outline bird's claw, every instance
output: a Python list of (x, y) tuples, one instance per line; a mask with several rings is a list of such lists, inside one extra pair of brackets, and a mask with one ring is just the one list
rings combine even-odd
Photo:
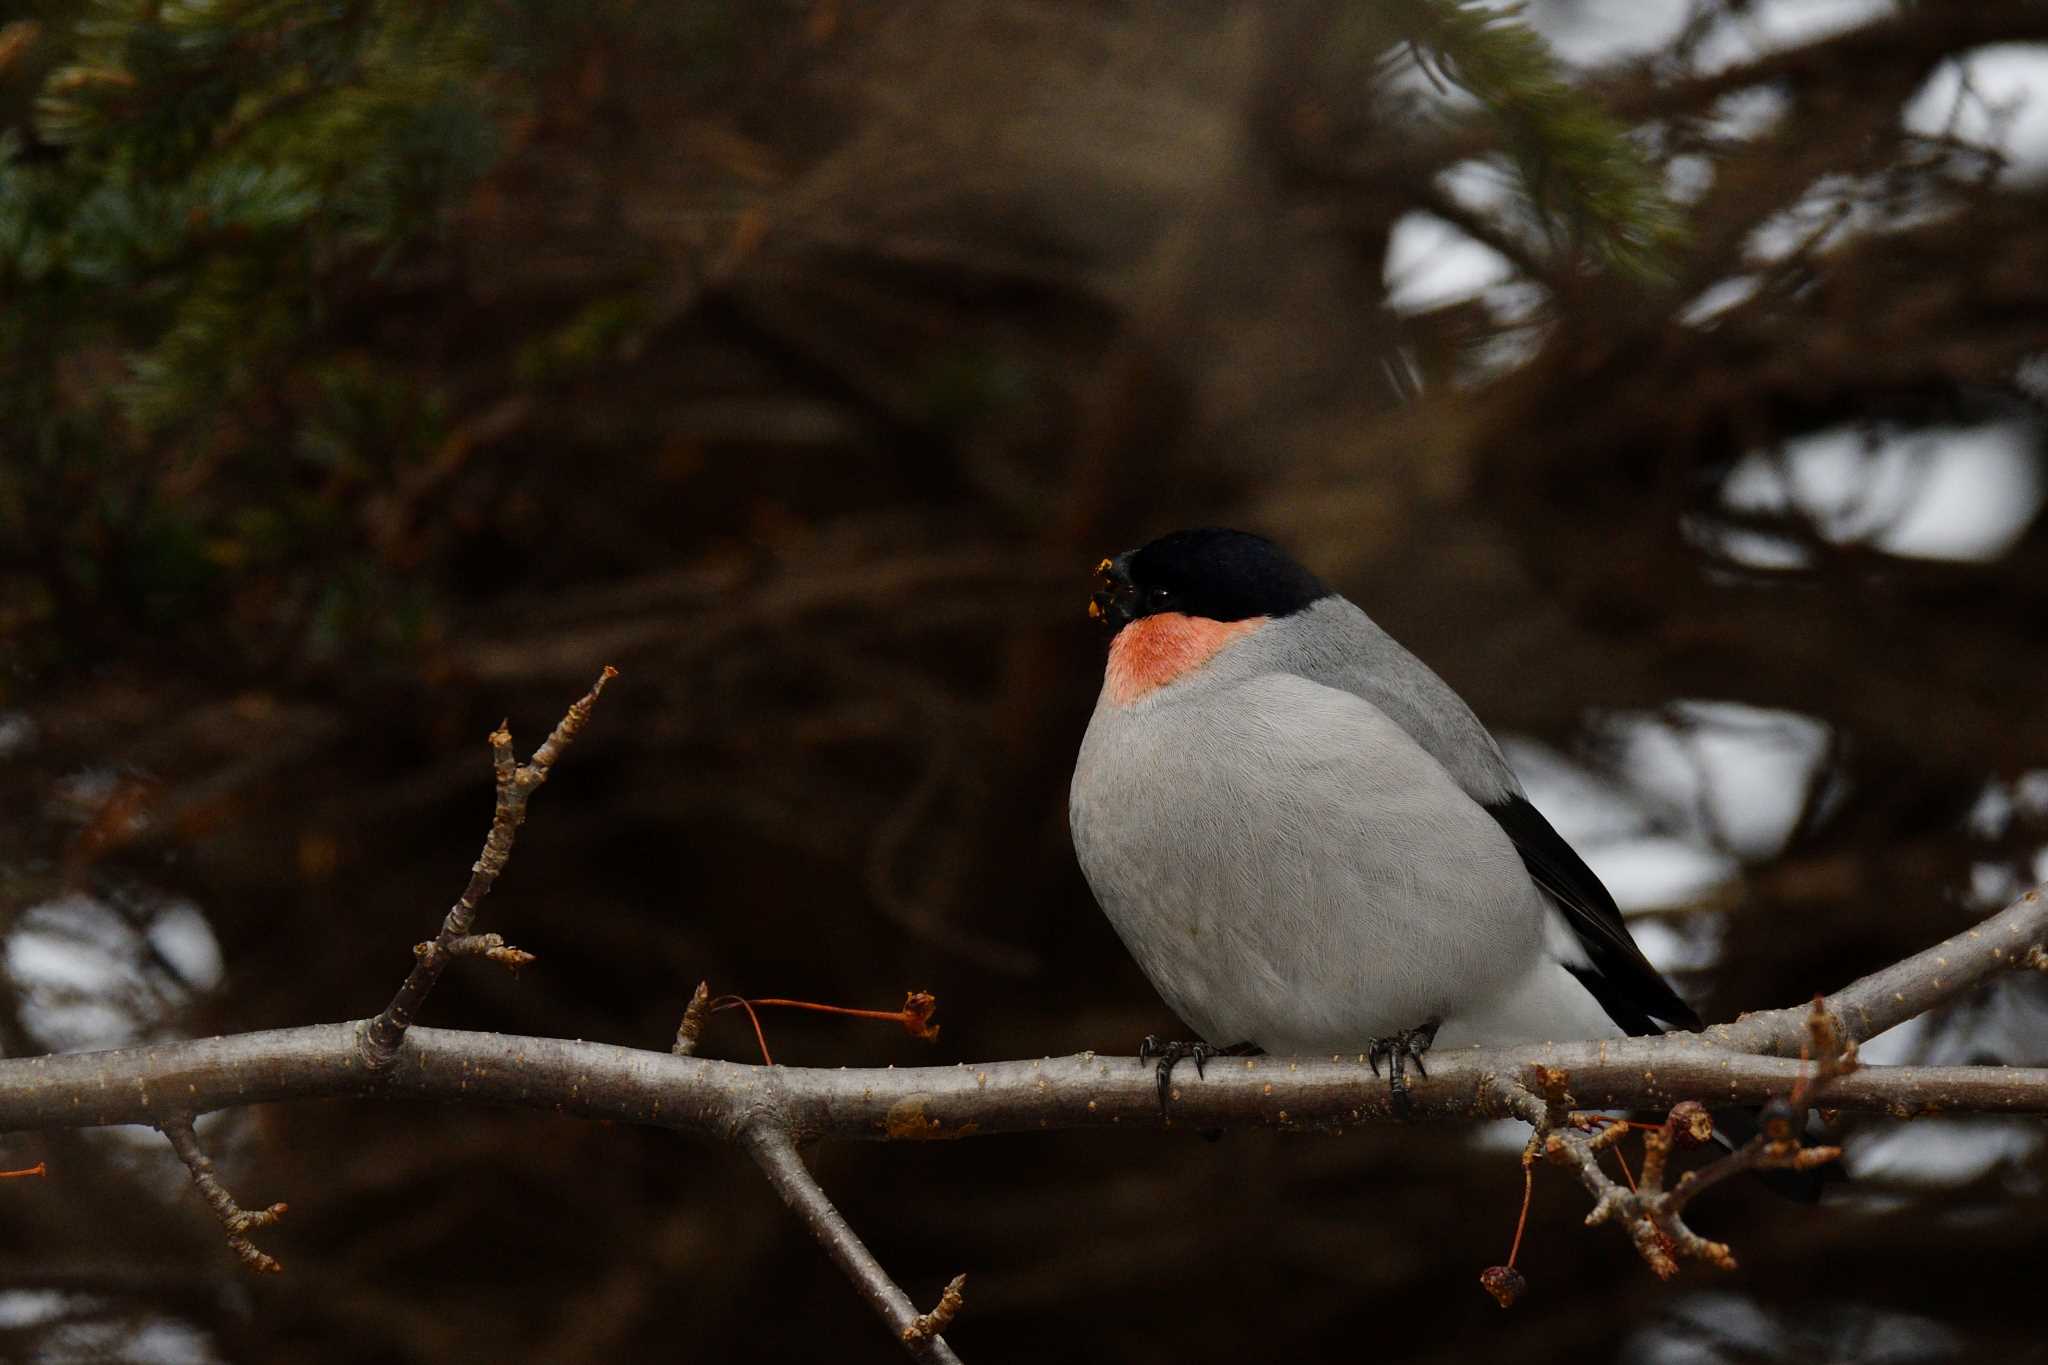
[(1367, 1058), (1376, 1077), (1380, 1075), (1381, 1062), (1386, 1061), (1390, 1105), (1395, 1118), (1407, 1119), (1411, 1112), (1405, 1068), (1412, 1062), (1419, 1076), (1428, 1079), (1423, 1057), (1431, 1046), (1442, 1021), (1434, 1018), (1417, 1027), (1403, 1030), (1393, 1035), (1372, 1039), (1368, 1045)]
[(1156, 1072), (1159, 1102), (1163, 1117), (1168, 1105), (1172, 1070), (1181, 1059), (1193, 1059), (1199, 1076), (1205, 1076), (1205, 1062), (1218, 1051), (1205, 1041), (1162, 1040), (1153, 1035), (1146, 1035), (1138, 1050), (1138, 1056), (1141, 1061), (1157, 1060)]
[(1162, 1118), (1166, 1114), (1170, 1093), (1171, 1074), (1174, 1066), (1182, 1059), (1193, 1059), (1199, 1077), (1205, 1077), (1205, 1064), (1211, 1057), (1251, 1055), (1261, 1051), (1257, 1046), (1248, 1042), (1219, 1047), (1200, 1041), (1162, 1040), (1154, 1035), (1147, 1035), (1140, 1044), (1137, 1055), (1141, 1062), (1157, 1059), (1157, 1085)]

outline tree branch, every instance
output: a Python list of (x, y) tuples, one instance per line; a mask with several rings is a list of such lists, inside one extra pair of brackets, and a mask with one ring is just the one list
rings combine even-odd
[[(1846, 1039), (1864, 1042), (1955, 997), (1992, 976), (2012, 968), (2040, 968), (2039, 954), (2048, 953), (2048, 897), (2037, 887), (2023, 894), (1998, 914), (1896, 964), (1858, 980), (1827, 999), (1827, 1008), (1839, 1018)], [(1742, 1015), (1731, 1024), (1711, 1026), (1700, 1036), (1717, 1045), (1749, 1053), (1778, 1056), (1795, 1054), (1807, 1038), (1809, 1009), (1803, 1006)]]
[[(829, 1255), (917, 1360), (958, 1364), (959, 1359), (879, 1263), (830, 1200), (802, 1160), (785, 1127), (763, 1117), (750, 1123), (741, 1131), (740, 1142), (759, 1165), (778, 1195), (804, 1222)], [(931, 1317), (951, 1318), (958, 1305), (957, 1278)]]
[(1872, 70), (1900, 66), (1922, 71), (1954, 53), (1989, 44), (2037, 41), (2048, 37), (2048, 12), (2026, 0), (2000, 0), (1994, 3), (1908, 7), (1890, 12), (1866, 24), (1834, 32), (1799, 45), (1782, 48), (1708, 74), (1659, 80), (1628, 76), (1594, 81), (1589, 92), (1618, 116), (1632, 121), (1703, 112), (1723, 95), (1760, 86), (1867, 80)]
[(227, 1231), (227, 1244), (249, 1268), (264, 1273), (279, 1273), (284, 1268), (277, 1260), (255, 1246), (244, 1234), (253, 1230), (274, 1225), (287, 1211), (287, 1205), (279, 1202), (260, 1210), (243, 1210), (215, 1175), (213, 1164), (197, 1140), (190, 1113), (174, 1113), (161, 1118), (157, 1124), (187, 1168), (194, 1185)]
[[(957, 1282), (931, 1314), (920, 1315), (837, 1213), (795, 1153), (796, 1139), (932, 1140), (993, 1133), (1162, 1123), (1152, 1066), (1135, 1058), (1079, 1056), (967, 1066), (858, 1070), (750, 1066), (689, 1056), (687, 1027), (672, 1051), (415, 1027), (400, 1030), (386, 1065), (367, 1066), (363, 1046), (374, 1019), (91, 1053), (0, 1060), (0, 1131), (150, 1122), (165, 1130), (245, 1262), (264, 1270), (277, 1265), (242, 1235), (284, 1211), (243, 1211), (219, 1184), (190, 1127), (194, 1114), (270, 1101), (349, 1096), (502, 1104), (660, 1127), (743, 1146), (913, 1353), (926, 1360), (955, 1359), (937, 1332), (958, 1308)], [(1984, 923), (1802, 1009), (1762, 1012), (1696, 1035), (1442, 1052), (1409, 1084), (1406, 1111), (1416, 1118), (1520, 1117), (1536, 1127), (1542, 1154), (1575, 1170), (1597, 1201), (1589, 1222), (1619, 1220), (1652, 1268), (1671, 1274), (1679, 1254), (1731, 1266), (1729, 1248), (1694, 1235), (1681, 1219), (1688, 1201), (1736, 1169), (1806, 1167), (1829, 1154), (1799, 1147), (1792, 1123), (1780, 1121), (1734, 1155), (1664, 1190), (1665, 1157), (1694, 1127), (1691, 1102), (1758, 1105), (1781, 1117), (1813, 1105), (1902, 1116), (1959, 1112), (2048, 1114), (2048, 1068), (1860, 1066), (1855, 1043), (1962, 993), (2001, 969), (2048, 970), (2048, 898), (2033, 890)], [(1170, 1123), (1328, 1131), (1392, 1117), (1389, 1092), (1362, 1055), (1323, 1059), (1239, 1058), (1203, 1076), (1180, 1075), (1170, 1094)], [(1644, 1183), (1625, 1191), (1600, 1172), (1596, 1155), (1619, 1135), (1577, 1133), (1565, 1117), (1576, 1107), (1672, 1110), (1663, 1130), (1651, 1135)], [(1765, 1053), (1789, 1051), (1800, 1037), (1817, 1063)]]
[(1432, 180), (1420, 181), (1409, 191), (1417, 207), (1498, 254), (1530, 281), (1543, 286), (1556, 295), (1570, 283), (1568, 277), (1558, 264), (1545, 256), (1540, 248), (1525, 240), (1511, 228), (1485, 213), (1468, 207)]
[[(751, 1066), (606, 1044), (415, 1027), (404, 1035), (392, 1066), (364, 1068), (356, 1040), (365, 1020), (94, 1052), (0, 1059), (0, 1131), (146, 1122), (261, 1102), (343, 1096), (463, 1100), (550, 1109), (731, 1140), (752, 1110), (772, 1102), (802, 1139), (954, 1138), (984, 1133), (1159, 1123), (1152, 1068), (1134, 1059), (1094, 1055), (875, 1071)], [(1755, 1105), (1789, 1093), (1805, 1073), (1803, 1062), (1773, 1054), (1797, 1051), (1812, 1011), (1802, 1007), (1752, 1014), (1700, 1034), (1432, 1053), (1428, 1076), (1409, 1080), (1412, 1111), (1427, 1119), (1490, 1117), (1506, 1112), (1488, 1086), (1538, 1065), (1563, 1078), (1571, 1106), (1666, 1108), (1686, 1098)], [(1389, 1116), (1386, 1092), (1361, 1055), (1354, 1058), (1238, 1058), (1201, 1078), (1176, 1073), (1172, 1120), (1200, 1126), (1342, 1127)], [(1973, 987), (2001, 968), (2037, 969), (2048, 953), (2048, 898), (2034, 889), (1986, 922), (1845, 988), (1828, 1000), (1848, 1040), (1861, 1041)], [(2048, 1113), (2048, 1068), (1867, 1066), (1829, 1083), (1830, 1107), (1903, 1116), (1938, 1112)]]
[(490, 736), (497, 796), (493, 821), (467, 887), (447, 914), (437, 939), (417, 946), (416, 962), (389, 1005), (363, 1027), (360, 1048), (363, 1061), (374, 1071), (392, 1065), (407, 1031), (450, 960), (458, 956), (486, 956), (514, 967), (533, 961), (531, 954), (506, 946), (498, 935), (476, 936), (470, 931), (477, 910), (508, 862), (519, 826), (524, 822), (530, 797), (546, 780), (554, 762), (579, 733), (602, 690), (617, 672), (607, 665), (587, 694), (573, 704), (527, 765), (517, 765), (508, 728), (503, 723)]
[[(0, 1131), (158, 1123), (177, 1107), (200, 1113), (264, 1102), (345, 1097), (488, 1103), (659, 1127), (718, 1141), (733, 1141), (752, 1109), (773, 1104), (803, 1140), (957, 1139), (995, 1133), (1157, 1125), (1161, 1122), (1153, 1066), (1134, 1058), (1086, 1054), (1038, 1060), (883, 1069), (760, 1067), (598, 1043), (414, 1027), (390, 1068), (367, 1073), (356, 1047), (357, 1021), (99, 1052), (0, 1060)], [(1431, 1053), (1428, 1076), (1408, 1078), (1412, 1116), (1432, 1120), (1515, 1116), (1488, 1087), (1539, 1067), (1562, 1078), (1569, 1108), (1661, 1108), (1702, 1096), (1714, 1104), (1759, 1105), (1792, 1092), (1806, 1069), (1795, 1059), (1741, 1055), (1688, 1034), (1658, 1038)], [(1170, 1122), (1200, 1128), (1342, 1129), (1391, 1118), (1385, 1085), (1362, 1059), (1250, 1058), (1215, 1062), (1205, 1078), (1175, 1074)], [(1829, 1084), (1829, 1108), (1904, 1117), (1952, 1113), (2048, 1114), (2048, 1068), (1968, 1066), (1868, 1066)]]

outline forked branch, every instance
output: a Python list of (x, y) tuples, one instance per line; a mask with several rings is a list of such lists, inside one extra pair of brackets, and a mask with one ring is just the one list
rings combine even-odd
[[(1521, 1078), (1495, 1080), (1490, 1090), (1503, 1110), (1530, 1123), (1535, 1131), (1531, 1151), (1574, 1172), (1596, 1202), (1585, 1220), (1589, 1227), (1613, 1221), (1622, 1227), (1647, 1265), (1662, 1279), (1678, 1274), (1680, 1259), (1695, 1259), (1728, 1271), (1737, 1267), (1729, 1245), (1700, 1236), (1683, 1221), (1685, 1208), (1702, 1193), (1735, 1174), (1752, 1170), (1812, 1170), (1840, 1159), (1839, 1147), (1802, 1145), (1800, 1137), (1808, 1107), (1829, 1102), (1833, 1083), (1859, 1069), (1855, 1042), (1845, 1037), (1835, 1017), (1817, 997), (1807, 1012), (1808, 1043), (1803, 1052), (1814, 1068), (1798, 1077), (1786, 1095), (1772, 1098), (1764, 1107), (1762, 1132), (1707, 1167), (1685, 1172), (1667, 1189), (1668, 1162), (1673, 1152), (1701, 1147), (1715, 1139), (1715, 1120), (1705, 1105), (1691, 1098), (1672, 1106), (1662, 1125), (1646, 1126), (1593, 1114), (1569, 1113), (1568, 1075), (1554, 1067), (1534, 1066)], [(1644, 1127), (1644, 1154), (1641, 1176), (1626, 1187), (1609, 1177), (1598, 1156), (1637, 1127)], [(1506, 1307), (1513, 1301), (1489, 1281), (1497, 1272), (1489, 1270), (1481, 1282)]]
[(245, 1234), (275, 1224), (287, 1211), (287, 1205), (280, 1202), (259, 1210), (243, 1210), (217, 1178), (212, 1161), (199, 1143), (189, 1114), (172, 1114), (160, 1120), (159, 1126), (188, 1170), (194, 1185), (226, 1230), (228, 1246), (249, 1269), (264, 1273), (281, 1273), (282, 1264), (255, 1246)]
[(546, 781), (554, 763), (581, 730), (607, 682), (618, 675), (616, 669), (606, 665), (589, 692), (573, 704), (527, 765), (516, 764), (511, 733), (503, 723), (490, 736), (497, 796), (494, 817), (467, 886), (447, 914), (437, 939), (417, 946), (415, 964), (388, 1006), (365, 1026), (361, 1048), (363, 1059), (373, 1071), (387, 1067), (395, 1060), (405, 1035), (451, 958), (477, 954), (516, 967), (532, 960), (531, 955), (505, 945), (501, 937), (472, 935), (474, 917), (509, 860), (518, 829), (523, 824), (531, 796)]

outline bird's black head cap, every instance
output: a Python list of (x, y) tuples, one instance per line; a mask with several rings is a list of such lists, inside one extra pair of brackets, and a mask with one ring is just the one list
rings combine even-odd
[(1176, 531), (1100, 564), (1101, 581), (1090, 611), (1115, 629), (1144, 616), (1173, 612), (1220, 621), (1289, 616), (1330, 594), (1331, 590), (1266, 537), (1218, 526)]

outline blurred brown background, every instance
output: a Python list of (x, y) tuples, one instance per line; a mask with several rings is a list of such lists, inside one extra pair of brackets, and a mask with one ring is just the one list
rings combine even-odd
[[(138, 121), (202, 114), (103, 102), (72, 132), (60, 99), (246, 57), (191, 157), (198, 176), (307, 105), (431, 69), (397, 10), (347, 6), (350, 62), (322, 64), (254, 10), (214, 49), (146, 6), (113, 58), (81, 38), (79, 5), (41, 5), (6, 56), (10, 184), (44, 193), (69, 277), (9, 237), (10, 354), (0, 860), (9, 1055), (356, 1017), (380, 1007), (460, 886), (490, 817), (487, 731), (504, 716), (526, 751), (607, 662), (623, 674), (537, 804), (481, 924), (540, 956), (526, 973), (451, 972), (426, 1022), (666, 1048), (692, 986), (888, 1008), (912, 987), (937, 993), (942, 1040), (781, 1013), (764, 1019), (778, 1062), (862, 1067), (1131, 1048), (1175, 1027), (1093, 906), (1068, 849), (1063, 793), (1102, 664), (1083, 606), (1096, 559), (1178, 525), (1222, 522), (1272, 533), (1435, 666), (1507, 742), (1535, 797), (1613, 885), (1651, 950), (1708, 1018), (1803, 999), (1952, 931), (2039, 875), (2048, 834), (2048, 469), (2048, 7), (1536, 0), (1511, 19), (1461, 4), (813, 0), (454, 15), (430, 54), (488, 132), (407, 218), (333, 236), (358, 155), (339, 141), (296, 215), (86, 270), (84, 245), (144, 167)], [(1438, 1126), (1329, 1137), (1099, 1133), (819, 1150), (820, 1179), (915, 1300), (967, 1270), (967, 1310), (948, 1337), (966, 1359), (2027, 1360), (2047, 1356), (2033, 1298), (2048, 1245), (2040, 1123), (1851, 1124), (1852, 1182), (1816, 1211), (1729, 1186), (1696, 1221), (1736, 1245), (1741, 1271), (1657, 1284), (1558, 1172), (1539, 1172), (1522, 1304), (1504, 1315), (1476, 1287), (1513, 1233), (1519, 1138)], [(383, 1361), (899, 1358), (900, 1353), (740, 1154), (646, 1132), (492, 1111), (329, 1103), (254, 1109), (203, 1129), (236, 1195), (292, 1210), (263, 1240), (288, 1273), (246, 1278), (153, 1132), (17, 1134), (0, 1165), (50, 1161), (50, 1179), (0, 1186), (0, 1352), (19, 1359)], [(1881, 1045), (1876, 1056), (2048, 1063), (2042, 981), (2020, 981)], [(719, 1015), (705, 1053), (754, 1060), (744, 1024)], [(235, 268), (222, 318), (186, 280)], [(453, 158), (446, 119), (402, 162)]]

